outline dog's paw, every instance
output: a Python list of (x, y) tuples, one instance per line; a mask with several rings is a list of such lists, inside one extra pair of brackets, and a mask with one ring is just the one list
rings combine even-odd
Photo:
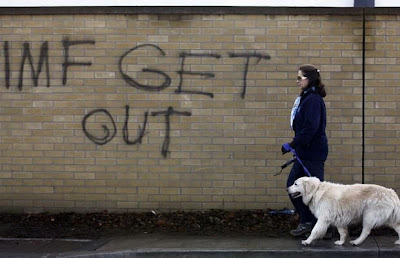
[(302, 245), (306, 246), (310, 244), (311, 243), (307, 242), (307, 240), (302, 240), (301, 244), (302, 242)]
[(354, 241), (350, 241), (350, 244), (353, 246), (357, 246), (358, 244)]
[(340, 246), (344, 244), (344, 241), (341, 241), (339, 240), (334, 242), (335, 245), (339, 245)]
[(400, 239), (394, 242), (396, 243), (393, 244), (400, 245)]

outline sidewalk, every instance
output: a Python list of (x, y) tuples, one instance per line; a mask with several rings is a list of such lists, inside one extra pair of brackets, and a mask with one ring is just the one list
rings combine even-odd
[(318, 240), (310, 246), (305, 247), (300, 244), (301, 239), (289, 238), (274, 238), (259, 236), (189, 236), (181, 234), (139, 234), (134, 235), (114, 237), (92, 240), (81, 240), (75, 239), (57, 240), (45, 239), (41, 240), (33, 239), (0, 239), (0, 257), (108, 257), (234, 257), (309, 257), (353, 257), (381, 257), (400, 257), (400, 246), (394, 246), (395, 236), (370, 236), (358, 247), (351, 246), (348, 242), (343, 246), (334, 245), (335, 238), (330, 240)]

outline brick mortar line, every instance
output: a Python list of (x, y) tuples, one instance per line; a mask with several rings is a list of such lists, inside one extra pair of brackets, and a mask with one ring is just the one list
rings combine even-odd
[[(84, 6), (80, 7), (76, 6), (71, 7), (6, 7), (0, 8), (0, 15), (10, 15), (33, 14), (47, 15), (68, 14), (211, 14), (243, 14), (248, 15), (252, 14), (267, 15), (358, 15), (362, 15), (364, 8), (354, 7), (316, 7), (312, 8), (292, 7), (267, 7), (263, 6), (255, 7), (236, 6), (232, 7), (228, 6), (131, 6), (125, 7), (89, 6)], [(366, 14), (368, 15), (381, 14), (400, 14), (400, 8), (393, 7), (391, 8), (365, 8)]]

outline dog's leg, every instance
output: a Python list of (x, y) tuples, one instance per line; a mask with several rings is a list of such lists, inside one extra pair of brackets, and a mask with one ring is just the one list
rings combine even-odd
[(356, 239), (352, 241), (349, 242), (354, 246), (361, 244), (368, 236), (370, 233), (372, 229), (372, 226), (371, 226), (367, 223), (364, 222), (363, 224), (363, 228), (361, 233), (359, 237)]
[(322, 238), (326, 233), (329, 226), (330, 225), (323, 220), (322, 219), (318, 219), (317, 223), (315, 225), (312, 230), (310, 235), (307, 239), (302, 241), (303, 246), (304, 245), (308, 245), (311, 244), (314, 240)]
[[(366, 211), (363, 216), (363, 226), (362, 231), (359, 237), (356, 239), (352, 241), (350, 241), (351, 244), (355, 246), (360, 244), (367, 238), (371, 231), (374, 226), (378, 226), (382, 224), (378, 223), (377, 222), (377, 218), (382, 218), (378, 212), (374, 211)], [(381, 211), (382, 213), (384, 212), (382, 211)]]
[(336, 241), (335, 244), (338, 245), (342, 245), (344, 244), (346, 239), (348, 235), (348, 230), (347, 226), (342, 226), (344, 227), (339, 227), (337, 228), (340, 236), (340, 240)]

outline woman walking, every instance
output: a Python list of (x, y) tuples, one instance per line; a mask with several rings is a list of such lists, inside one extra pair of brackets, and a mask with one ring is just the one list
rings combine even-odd
[[(282, 144), (282, 155), (294, 149), (298, 158), (301, 160), (312, 176), (318, 177), (322, 182), (324, 178), (324, 164), (327, 158), (328, 152), (328, 144), (325, 130), (326, 128), (326, 107), (323, 99), (326, 95), (325, 87), (321, 80), (320, 72), (314, 65), (302, 65), (299, 69), (297, 77), (297, 83), (301, 92), (294, 104), (291, 114), (291, 126), (295, 134), (293, 140), (289, 143)], [(293, 236), (301, 236), (311, 231), (316, 221), (316, 219), (310, 211), (308, 207), (303, 203), (301, 198), (294, 199), (290, 198), (299, 216), (299, 223), (298, 227), (290, 232)], [(295, 180), (306, 175), (302, 165), (296, 159), (287, 179), (287, 186), (292, 185)]]

